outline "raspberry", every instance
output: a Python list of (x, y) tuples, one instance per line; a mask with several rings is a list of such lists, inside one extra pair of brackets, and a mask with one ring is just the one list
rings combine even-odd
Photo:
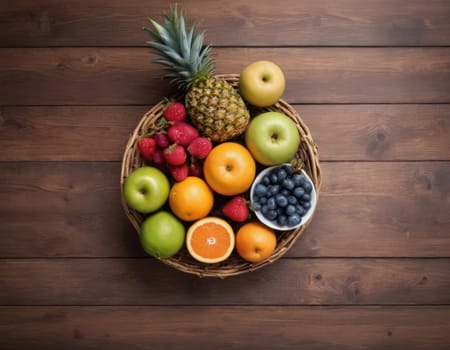
[(198, 161), (195, 161), (191, 163), (189, 167), (189, 175), (191, 176), (202, 177), (203, 175), (203, 168), (202, 164)]
[(170, 142), (166, 134), (164, 133), (159, 133), (153, 136), (158, 147), (165, 148), (169, 146), (170, 144)]
[(153, 155), (153, 162), (157, 165), (161, 165), (165, 163), (165, 160), (163, 150), (162, 148), (156, 147), (156, 148)]

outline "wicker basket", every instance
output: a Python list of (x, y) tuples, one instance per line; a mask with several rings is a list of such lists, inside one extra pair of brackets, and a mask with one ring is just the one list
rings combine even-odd
[[(286, 253), (308, 226), (309, 222), (295, 230), (277, 232), (277, 246), (271, 257), (259, 263), (253, 264), (245, 261), (235, 253), (222, 263), (212, 264), (205, 264), (198, 262), (191, 257), (185, 248), (171, 258), (160, 261), (181, 271), (203, 277), (218, 277), (223, 278), (253, 271), (274, 262)], [(280, 99), (275, 105), (259, 110), (259, 112), (270, 111), (279, 111), (287, 115), (296, 122), (301, 138), (301, 142), (297, 156), (303, 163), (303, 167), (314, 183), (318, 196), (321, 183), (321, 173), (317, 148), (308, 129), (294, 108), (284, 101)], [(146, 164), (137, 148), (137, 141), (140, 134), (144, 131), (148, 130), (151, 125), (163, 115), (166, 102), (161, 101), (148, 111), (142, 118), (127, 143), (122, 162), (121, 175), (121, 189), (126, 178), (132, 171)], [(138, 233), (145, 216), (128, 207), (122, 194), (122, 204), (126, 215)], [(223, 74), (216, 77), (226, 80), (237, 88), (239, 81), (239, 74)]]

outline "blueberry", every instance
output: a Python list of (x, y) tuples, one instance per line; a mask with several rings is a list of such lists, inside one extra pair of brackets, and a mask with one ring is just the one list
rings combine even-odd
[(288, 203), (294, 205), (298, 203), (297, 198), (294, 196), (291, 195), (287, 197), (288, 201)]
[(261, 209), (261, 213), (264, 215), (266, 215), (269, 210), (268, 206), (264, 204), (265, 205), (262, 205)]
[(275, 198), (277, 206), (282, 207), (282, 208), (287, 206), (288, 205), (288, 201), (287, 197), (281, 194), (277, 194)]
[(269, 220), (273, 220), (277, 218), (277, 211), (275, 210), (269, 210), (264, 216)]
[(287, 217), (284, 215), (279, 216), (281, 215), (279, 215), (277, 219), (277, 224), (280, 226), (286, 226), (287, 222)]
[(269, 209), (271, 210), (276, 209), (276, 202), (274, 197), (270, 197), (270, 199), (269, 197), (266, 204), (268, 208)]
[(308, 180), (304, 176), (302, 173), (302, 177), (300, 185), (301, 186), (304, 188), (308, 182)]
[(289, 226), (295, 226), (301, 223), (301, 218), (298, 214), (294, 214), (289, 216), (288, 215), (287, 222)]
[(300, 186), (299, 185), (303, 187), (305, 183), (309, 182), (303, 173), (297, 173), (294, 175), (295, 179), (294, 180), (296, 184), (296, 186)]
[(304, 191), (303, 187), (296, 187), (293, 192), (295, 197), (300, 198), (304, 195), (305, 191)]
[(278, 183), (278, 177), (276, 173), (271, 173), (270, 175), (270, 179), (271, 183), (276, 184)]
[(282, 189), (281, 192), (281, 194), (287, 197), (289, 196), (291, 192), (290, 191), (286, 189)]
[(290, 166), (283, 166), (283, 170), (284, 168), (286, 172), (289, 177), (292, 176), (293, 172), (294, 174), (292, 167)]
[(280, 168), (277, 172), (278, 179), (279, 181), (283, 181), (287, 177), (287, 173), (285, 169), (284, 168), (283, 166), (282, 168)]
[(302, 195), (301, 200), (301, 201), (306, 202), (308, 201), (308, 203), (311, 199), (310, 194), (306, 193)]
[(255, 187), (254, 192), (255, 195), (260, 196), (264, 196), (267, 191), (267, 187), (263, 184), (262, 183), (258, 183)]
[(308, 194), (312, 192), (312, 186), (310, 182), (305, 182), (303, 185), (303, 187), (306, 193), (308, 193)]
[(297, 205), (296, 206), (296, 213), (300, 216), (302, 217), (305, 213), (305, 209), (299, 204)]
[(263, 176), (263, 177), (261, 181), (262, 184), (268, 186), (266, 185), (270, 185), (270, 179), (268, 175), (267, 175)]
[(265, 197), (260, 197), (259, 201), (262, 205), (263, 204), (267, 203), (267, 197), (263, 196)]
[(268, 191), (271, 195), (275, 195), (279, 193), (280, 191), (280, 186), (276, 184), (269, 186)]
[(293, 190), (295, 186), (295, 185), (292, 179), (287, 178), (285, 179), (284, 179), (282, 183), (283, 187), (289, 190)]
[(255, 202), (254, 203), (253, 201), (252, 206), (255, 211), (260, 211), (262, 207), (261, 203), (257, 201)]
[(288, 205), (285, 210), (286, 215), (290, 216), (291, 215), (295, 214), (297, 212), (296, 207), (297, 206), (292, 205)]
[(299, 185), (303, 182), (301, 180), (302, 178), (301, 174), (297, 173), (295, 173), (292, 178), (294, 182), (294, 184), (297, 186), (301, 186)]
[(306, 212), (311, 206), (311, 203), (309, 201), (307, 202), (301, 202), (301, 206), (305, 209)]

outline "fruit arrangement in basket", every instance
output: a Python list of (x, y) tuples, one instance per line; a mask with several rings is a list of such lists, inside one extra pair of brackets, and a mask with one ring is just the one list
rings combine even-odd
[(146, 113), (128, 142), (122, 165), (122, 198), (125, 211), (138, 232), (143, 249), (149, 254), (183, 271), (203, 276), (228, 276), (250, 271), (274, 261), (287, 251), (307, 225), (315, 208), (321, 179), (316, 147), (307, 128), (294, 109), (281, 99), (285, 86), (285, 77), (279, 66), (269, 61), (259, 61), (246, 66), (240, 75), (214, 75), (209, 46), (203, 45), (203, 33), (197, 33), (195, 26), (187, 26), (183, 14), (175, 6), (162, 24), (150, 20), (153, 28), (144, 28), (152, 38), (148, 43), (160, 57), (155, 62), (161, 64), (169, 72), (166, 76), (181, 91), (181, 98), (162, 101)]

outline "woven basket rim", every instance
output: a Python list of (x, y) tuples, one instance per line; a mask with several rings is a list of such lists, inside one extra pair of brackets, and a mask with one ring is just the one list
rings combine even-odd
[[(164, 263), (183, 272), (196, 275), (200, 277), (216, 277), (223, 278), (242, 274), (254, 271), (272, 263), (282, 257), (292, 246), (309, 225), (314, 216), (314, 214), (308, 222), (296, 229), (282, 232), (277, 230), (277, 246), (274, 253), (267, 259), (261, 262), (253, 264), (245, 261), (236, 255), (222, 263), (216, 264), (205, 264), (198, 262), (192, 258), (183, 249), (173, 257), (160, 260)], [(122, 160), (120, 181), (122, 206), (129, 220), (138, 234), (145, 216), (128, 207), (123, 194), (123, 185), (126, 178), (133, 170), (146, 164), (140, 155), (137, 146), (137, 141), (143, 130), (148, 130), (152, 123), (162, 116), (166, 104), (166, 100), (161, 100), (144, 114), (130, 136), (125, 148)], [(318, 150), (309, 129), (295, 109), (283, 99), (279, 99), (277, 103), (269, 107), (260, 109), (261, 112), (268, 111), (279, 111), (287, 115), (295, 122), (300, 135), (301, 143), (297, 155), (304, 161), (304, 168), (315, 185), (318, 201), (322, 178)], [(239, 84), (239, 74), (217, 74), (215, 78), (226, 80), (237, 89)]]

